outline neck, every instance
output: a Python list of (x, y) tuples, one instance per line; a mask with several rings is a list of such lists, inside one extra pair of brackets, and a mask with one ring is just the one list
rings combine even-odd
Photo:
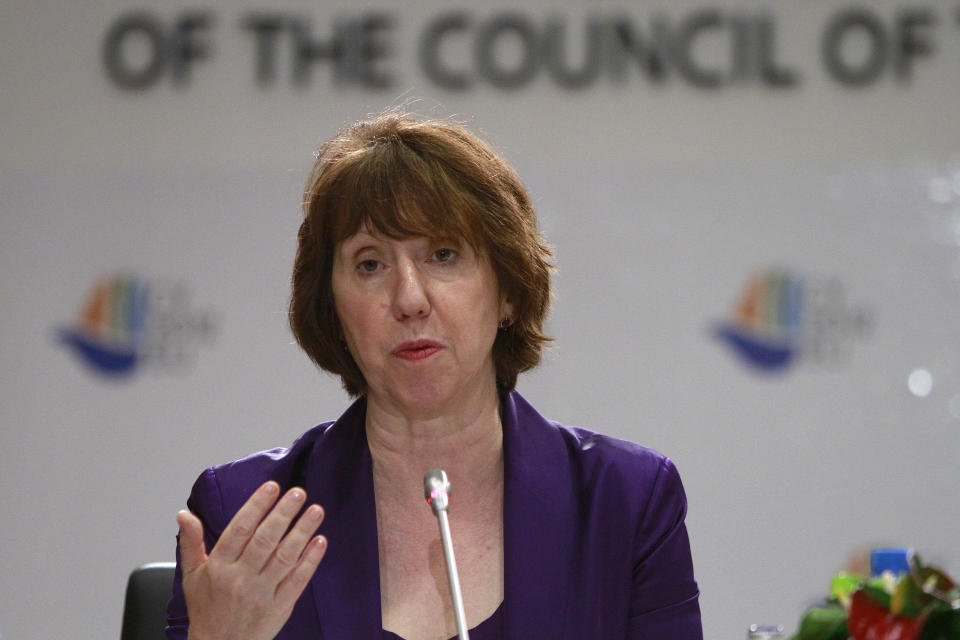
[(471, 499), (489, 494), (502, 486), (502, 430), (499, 415), (499, 400), (494, 388), (491, 396), (464, 403), (455, 411), (440, 415), (412, 418), (383, 407), (373, 398), (368, 398), (366, 423), (368, 443), (373, 462), (373, 469), (379, 492), (384, 491), (391, 494), (391, 500), (409, 504), (423, 501), (422, 477), (429, 468), (442, 468), (448, 473), (458, 503), (469, 504)]

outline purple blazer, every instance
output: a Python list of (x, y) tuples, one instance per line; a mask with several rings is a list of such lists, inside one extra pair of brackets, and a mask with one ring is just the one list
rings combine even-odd
[[(515, 391), (504, 399), (501, 416), (504, 433), (504, 638), (590, 640), (610, 639), (701, 640), (702, 634), (697, 590), (685, 524), (686, 500), (680, 478), (672, 462), (651, 449), (545, 419)], [(335, 422), (322, 424), (305, 433), (290, 448), (267, 451), (206, 470), (195, 483), (187, 505), (204, 523), (207, 548), (211, 548), (234, 514), (260, 484), (272, 478), (284, 489), (297, 484), (306, 490), (309, 502), (321, 503), (327, 515), (319, 531), (329, 539), (329, 550), (277, 638), (281, 640), (372, 640), (381, 636), (378, 546), (371, 458), (364, 433), (366, 401), (361, 397)], [(168, 607), (168, 637), (186, 639), (188, 619), (182, 590), (178, 550), (174, 591)]]

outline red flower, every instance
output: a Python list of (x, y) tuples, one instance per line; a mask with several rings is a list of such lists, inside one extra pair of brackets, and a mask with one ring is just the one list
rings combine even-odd
[(848, 627), (853, 640), (917, 640), (920, 636), (927, 616), (909, 617), (893, 614), (883, 606), (873, 601), (865, 591), (859, 590), (853, 594), (848, 619)]

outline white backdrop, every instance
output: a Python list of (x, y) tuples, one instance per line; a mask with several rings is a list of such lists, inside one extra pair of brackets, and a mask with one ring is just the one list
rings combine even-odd
[[(193, 66), (191, 81), (178, 86), (166, 75), (139, 92), (117, 87), (104, 70), (102, 46), (109, 27), (138, 5), (121, 1), (78, 4), (9, 2), (0, 9), (0, 278), (2, 367), (0, 454), (0, 635), (8, 639), (117, 636), (126, 576), (139, 563), (173, 558), (176, 513), (201, 469), (255, 450), (288, 444), (307, 427), (338, 415), (348, 401), (335, 380), (316, 371), (292, 343), (285, 317), (302, 186), (316, 145), (354, 118), (412, 98), (417, 111), (464, 119), (502, 150), (526, 180), (557, 254), (556, 301), (548, 328), (557, 341), (540, 370), (520, 378), (519, 389), (547, 416), (653, 446), (677, 461), (688, 492), (690, 529), (707, 639), (741, 638), (752, 621), (795, 626), (804, 606), (826, 593), (829, 579), (855, 551), (879, 544), (911, 545), (955, 574), (960, 573), (956, 468), (960, 453), (960, 289), (960, 87), (960, 29), (950, 3), (914, 4), (935, 19), (917, 32), (932, 51), (916, 57), (909, 81), (895, 79), (892, 47), (875, 82), (856, 88), (834, 81), (819, 57), (822, 33), (846, 3), (695, 2), (622, 3), (530, 1), (518, 13), (535, 26), (559, 19), (575, 35), (590, 16), (625, 16), (645, 34), (656, 17), (676, 26), (699, 11), (716, 10), (725, 23), (761, 15), (775, 24), (776, 58), (801, 78), (792, 88), (770, 88), (752, 76), (713, 90), (692, 86), (673, 68), (660, 86), (635, 69), (621, 85), (606, 78), (578, 91), (558, 87), (544, 71), (518, 89), (499, 89), (481, 81), (465, 92), (440, 89), (417, 65), (417, 43), (426, 24), (453, 5), (436, 0), (404, 4), (212, 2), (155, 7), (150, 16), (167, 27), (187, 11), (206, 10), (213, 20), (201, 34), (211, 53)], [(387, 90), (337, 84), (321, 62), (307, 86), (292, 86), (281, 47), (275, 84), (257, 86), (251, 35), (238, 25), (245, 15), (269, 10), (310, 18), (315, 40), (328, 38), (335, 19), (388, 12), (390, 53), (380, 62), (395, 78)], [(92, 368), (57, 336), (75, 325), (97, 282), (120, 277), (149, 286), (148, 338), (129, 372), (108, 377)], [(789, 367), (764, 371), (739, 356), (715, 331), (730, 321), (751, 277), (779, 273), (805, 286)], [(509, 8), (460, 6), (474, 25), (450, 41), (449, 66), (469, 69), (468, 44), (480, 27)], [(721, 24), (695, 43), (691, 54), (702, 67), (725, 69), (729, 34)], [(869, 12), (893, 39), (901, 3), (874, 2)], [(852, 65), (870, 58), (869, 41), (854, 32), (847, 54)], [(134, 43), (126, 55), (138, 65), (150, 52)], [(504, 66), (521, 55), (504, 39)], [(770, 309), (778, 288), (762, 291)]]

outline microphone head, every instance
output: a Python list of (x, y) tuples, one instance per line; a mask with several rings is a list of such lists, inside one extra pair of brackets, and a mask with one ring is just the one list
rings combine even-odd
[(425, 499), (432, 508), (435, 514), (439, 514), (440, 511), (445, 511), (449, 505), (450, 484), (446, 474), (442, 469), (430, 469), (424, 476), (424, 489)]

